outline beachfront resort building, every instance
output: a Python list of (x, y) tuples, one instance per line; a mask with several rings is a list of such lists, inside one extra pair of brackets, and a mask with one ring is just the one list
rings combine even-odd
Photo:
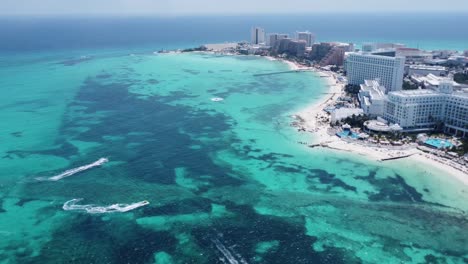
[(405, 61), (405, 57), (392, 57), (375, 55), (363, 53), (348, 53), (345, 62), (345, 68), (347, 73), (348, 83), (356, 85), (364, 84), (365, 80), (369, 80), (380, 79), (380, 84), (385, 87), (387, 92), (394, 91), (398, 91), (402, 89)]
[(308, 57), (310, 60), (314, 60), (319, 61), (323, 59), (331, 50), (334, 46), (333, 43), (321, 42), (323, 43), (317, 43), (312, 45), (312, 48), (310, 52)]
[(308, 59), (313, 61), (317, 61), (320, 66), (334, 65), (338, 66), (342, 66), (344, 62), (345, 54), (344, 53), (354, 51), (354, 44), (350, 43), (345, 43), (331, 42), (327, 43), (323, 42), (324, 43), (319, 43), (313, 44), (311, 49), (308, 55)]
[(253, 27), (251, 30), (251, 43), (254, 44), (258, 45), (259, 44), (264, 44), (265, 42), (265, 31), (263, 28), (257, 27)]
[(359, 101), (364, 114), (368, 115), (372, 117), (382, 117), (384, 113), (384, 105), (386, 97), (385, 94), (385, 87), (381, 86), (378, 80), (365, 80), (364, 84), (361, 84), (361, 89), (358, 95)]
[(407, 63), (419, 63), (423, 62), (427, 60), (433, 59), (433, 54), (419, 49), (413, 48), (400, 47), (395, 50), (395, 56), (398, 57), (405, 57), (406, 64)]
[(435, 75), (436, 76), (443, 76), (447, 75), (447, 68), (442, 66), (438, 66), (420, 65), (408, 65), (407, 68), (406, 72), (410, 75), (416, 75), (425, 76), (431, 74)]
[(288, 34), (270, 33), (271, 34), (267, 34), (266, 43), (267, 46), (274, 47), (276, 43), (282, 39), (288, 39), (289, 37), (289, 35)]
[(306, 47), (311, 47), (315, 42), (315, 35), (312, 33), (308, 31), (304, 31), (306, 32), (296, 32), (296, 36), (297, 40), (302, 40), (306, 42)]
[(460, 84), (452, 80), (445, 77), (437, 76), (433, 74), (424, 75), (420, 75), (415, 74), (411, 75), (411, 80), (415, 83), (419, 85), (421, 87), (432, 89), (438, 89), (441, 83), (448, 82), (450, 82), (455, 90), (460, 90), (466, 88), (468, 88), (468, 85), (462, 84)]
[(304, 57), (306, 49), (306, 42), (301, 40), (300, 41), (294, 40), (288, 38), (286, 39), (282, 39), (276, 42), (274, 48), (273, 46), (272, 52), (275, 54), (285, 54), (292, 55), (298, 57)]
[(439, 126), (444, 128), (444, 132), (463, 137), (468, 137), (468, 93), (466, 90), (454, 91), (452, 80), (447, 79), (445, 82), (441, 82), (436, 90), (431, 89), (409, 90), (392, 92), (388, 93), (384, 106), (384, 119), (394, 124), (398, 124), (406, 131), (425, 131), (432, 130)]

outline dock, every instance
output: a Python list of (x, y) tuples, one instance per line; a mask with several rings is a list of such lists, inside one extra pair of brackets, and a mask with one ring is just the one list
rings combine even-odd
[(413, 154), (415, 153), (401, 156), (399, 156), (389, 158), (381, 159), (381, 161), (385, 161), (396, 160), (411, 157), (409, 156), (415, 155)]
[(265, 73), (257, 74), (253, 74), (254, 77), (267, 76), (272, 75), (283, 74), (292, 73), (296, 73), (309, 71), (311, 70), (303, 69), (299, 69), (297, 70), (293, 70), (277, 72)]

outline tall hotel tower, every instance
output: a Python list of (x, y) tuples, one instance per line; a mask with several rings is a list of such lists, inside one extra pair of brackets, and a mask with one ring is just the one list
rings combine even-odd
[(258, 44), (265, 43), (265, 31), (263, 28), (257, 27), (253, 27), (251, 31), (251, 43), (254, 44)]
[(304, 32), (296, 32), (296, 36), (297, 40), (302, 40), (306, 42), (306, 46), (309, 47), (311, 47), (315, 42), (315, 35), (313, 33), (306, 31)]
[(402, 89), (404, 71), (405, 57), (391, 57), (376, 55), (357, 53), (352, 53), (347, 56), (345, 64), (347, 73), (348, 83), (358, 85), (363, 84), (365, 80), (373, 80), (378, 79), (380, 84), (385, 87), (387, 92), (394, 91), (398, 91)]

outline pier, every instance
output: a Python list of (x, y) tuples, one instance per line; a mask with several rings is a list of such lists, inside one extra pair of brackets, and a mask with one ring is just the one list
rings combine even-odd
[(387, 158), (381, 159), (381, 161), (388, 161), (401, 159), (410, 157), (414, 155), (414, 153), (412, 154), (399, 156)]
[(258, 74), (253, 74), (254, 77), (267, 76), (272, 75), (283, 74), (292, 73), (296, 73), (309, 71), (311, 70), (305, 69), (299, 69), (297, 70), (293, 70), (277, 72), (266, 73)]

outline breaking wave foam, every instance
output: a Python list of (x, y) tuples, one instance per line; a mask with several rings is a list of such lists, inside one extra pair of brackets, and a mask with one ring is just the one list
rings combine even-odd
[(108, 206), (97, 206), (92, 204), (86, 205), (81, 205), (76, 204), (84, 199), (73, 199), (64, 203), (63, 208), (66, 211), (80, 211), (92, 214), (116, 213), (121, 212), (127, 212), (149, 204), (148, 200), (135, 203), (129, 204), (115, 204)]
[(68, 170), (58, 175), (57, 175), (47, 178), (44, 177), (36, 178), (36, 180), (43, 181), (58, 181), (64, 178), (69, 177), (77, 173), (90, 169), (94, 167), (100, 166), (109, 161), (107, 158), (100, 158), (100, 159), (92, 163), (82, 166)]

